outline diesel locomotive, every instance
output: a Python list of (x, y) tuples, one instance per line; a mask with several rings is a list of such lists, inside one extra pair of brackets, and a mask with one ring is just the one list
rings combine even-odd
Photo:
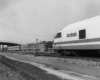
[(53, 44), (53, 48), (54, 50), (63, 54), (63, 53), (67, 54), (68, 50), (69, 51), (74, 53), (79, 52), (80, 55), (82, 52), (82, 55), (90, 53), (88, 54), (91, 55), (92, 55), (92, 53), (94, 54), (95, 53), (95, 55), (99, 55), (97, 54), (96, 53), (98, 51), (100, 55), (100, 16), (98, 16), (88, 19), (78, 22), (71, 24), (60, 30), (57, 34), (54, 40)]

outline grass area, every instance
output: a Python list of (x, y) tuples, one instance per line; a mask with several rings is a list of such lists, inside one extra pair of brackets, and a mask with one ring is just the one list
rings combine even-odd
[(21, 73), (17, 71), (17, 72), (6, 66), (1, 62), (1, 59), (0, 62), (0, 80), (27, 80), (19, 74)]
[[(27, 63), (20, 62), (13, 60), (7, 58), (3, 56), (0, 56), (0, 63), (1, 63), (7, 67), (7, 69), (8, 67), (10, 71), (7, 71), (10, 72), (11, 70), (11, 72), (15, 73), (13, 72), (17, 73), (19, 73), (15, 75), (19, 77), (17, 78), (21, 77), (25, 79), (20, 79), (22, 78), (18, 79), (13, 79), (14, 80), (61, 80), (61, 79), (53, 75), (48, 74), (43, 70), (34, 66)], [(8, 75), (11, 75), (11, 73), (8, 74), (7, 72), (7, 76)], [(7, 79), (7, 80), (11, 80), (11, 79)], [(13, 76), (16, 74), (12, 75)]]

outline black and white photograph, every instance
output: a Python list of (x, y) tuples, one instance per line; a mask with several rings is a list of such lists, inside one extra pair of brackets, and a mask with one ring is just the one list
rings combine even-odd
[(100, 0), (0, 0), (0, 80), (100, 80)]

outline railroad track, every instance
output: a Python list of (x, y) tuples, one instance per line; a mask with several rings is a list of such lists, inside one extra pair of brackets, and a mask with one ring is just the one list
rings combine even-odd
[[(77, 56), (70, 56), (72, 55), (68, 56), (70, 55), (63, 56), (59, 53), (51, 52), (47, 53), (49, 52), (36, 52), (38, 53), (34, 52), (23, 52), (15, 51), (13, 52), (9, 52), (12, 53), (16, 53), (24, 55), (28, 55), (26, 54), (30, 55), (39, 56), (51, 57), (64, 58), (78, 59), (89, 60), (96, 61), (100, 61), (100, 57), (91, 57)], [(6, 53), (9, 53), (7, 50)], [(4, 51), (3, 51), (4, 53), (6, 52)]]

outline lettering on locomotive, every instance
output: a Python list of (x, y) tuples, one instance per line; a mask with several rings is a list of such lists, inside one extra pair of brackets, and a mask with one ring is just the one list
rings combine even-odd
[(73, 33), (68, 34), (67, 32), (67, 37), (70, 38), (68, 37), (73, 37), (77, 36), (77, 33), (75, 31), (74, 33)]

